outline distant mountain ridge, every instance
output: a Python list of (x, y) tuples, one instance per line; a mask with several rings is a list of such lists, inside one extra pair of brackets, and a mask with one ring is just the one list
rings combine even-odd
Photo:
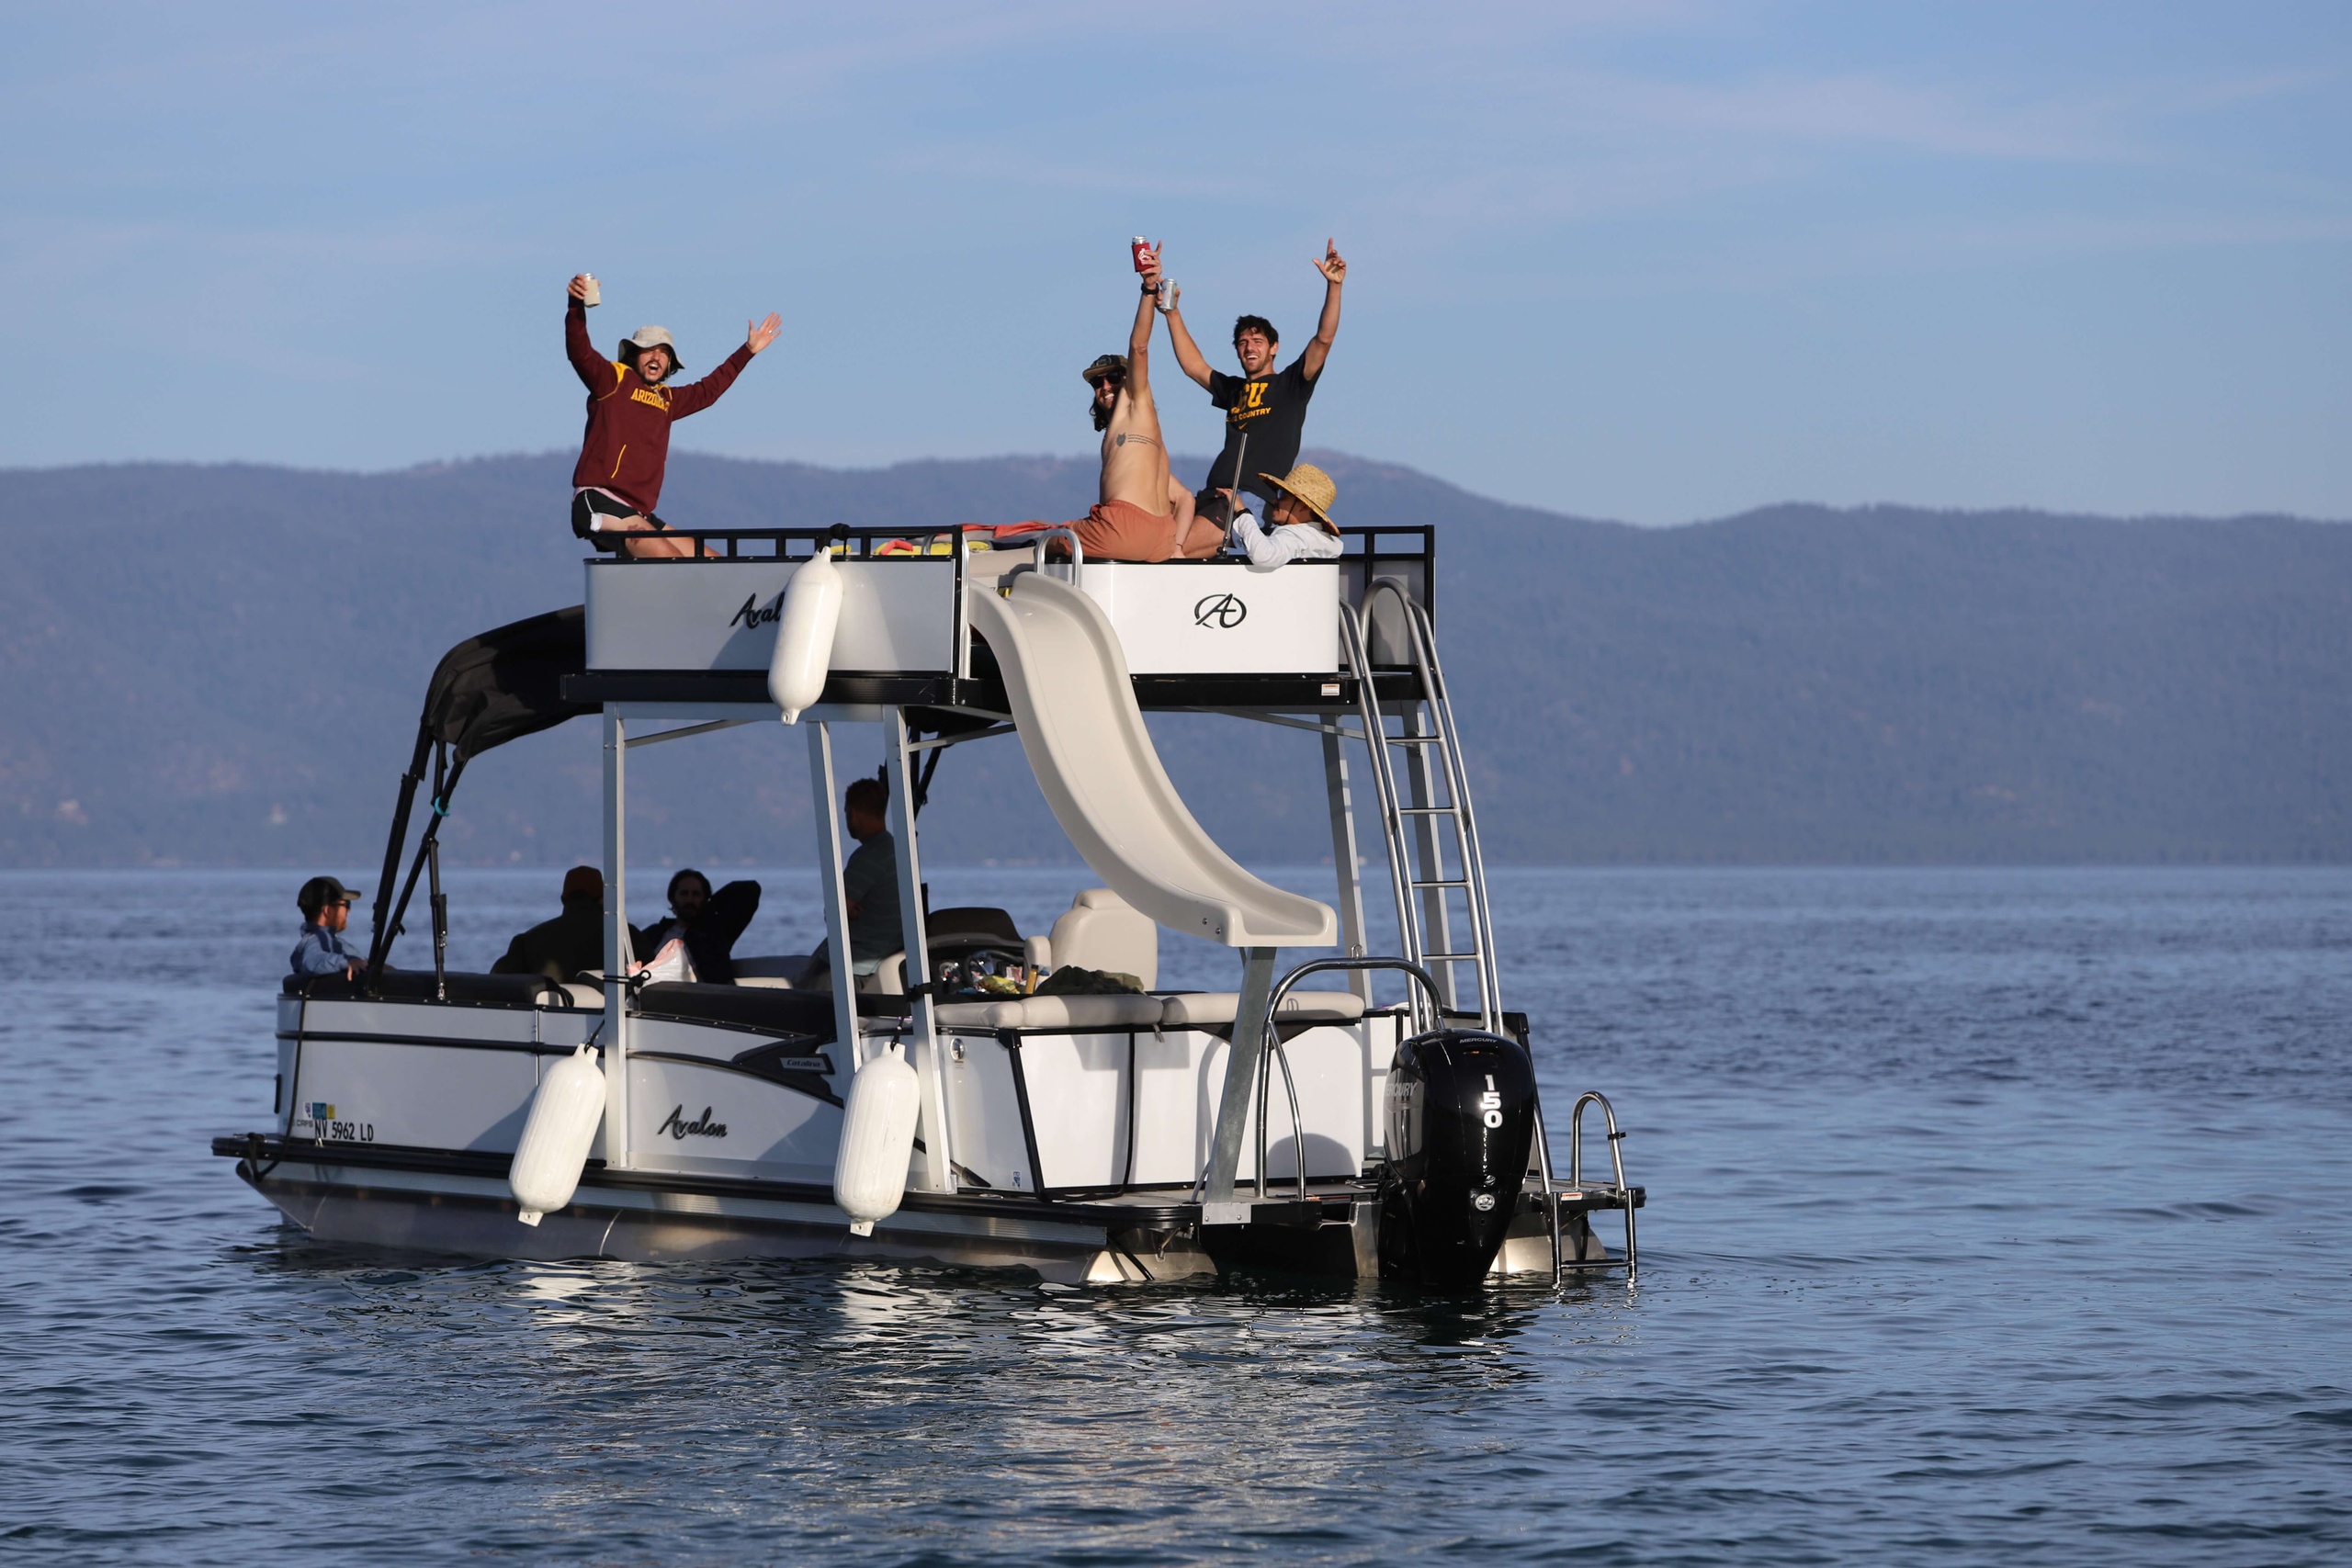
[[(1591, 522), (1480, 499), (1414, 470), (1326, 453), (1348, 522), (1440, 525), (1439, 628), (1470, 748), (1490, 860), (1534, 863), (2335, 861), (2352, 859), (2352, 527), (2286, 518), (2132, 519), (1785, 505), (1669, 530)], [(547, 454), (358, 476), (248, 466), (129, 465), (10, 472), (0, 513), (13, 554), (0, 630), (11, 675), (0, 712), (0, 864), (248, 863), (362, 867), (373, 862), (433, 660), (465, 635), (580, 598), (579, 549), (563, 519), (569, 458)], [(1094, 496), (1092, 461), (1011, 457), (844, 470), (680, 455), (663, 511), (713, 524), (908, 525), (1079, 516)], [(755, 728), (641, 754), (631, 830), (656, 859), (803, 859), (808, 775), (797, 739)], [(1313, 740), (1227, 720), (1155, 719), (1171, 773), (1210, 830), (1244, 857), (1312, 860), (1329, 849)], [(561, 863), (594, 856), (597, 756), (588, 725), (572, 725), (484, 760), (451, 818), (451, 852), (463, 859)], [(956, 860), (1068, 858), (1010, 741), (956, 750), (942, 767), (933, 853)]]

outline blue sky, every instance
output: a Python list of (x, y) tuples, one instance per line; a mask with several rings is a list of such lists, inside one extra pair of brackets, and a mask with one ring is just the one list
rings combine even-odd
[[(680, 431), (682, 447), (856, 467), (915, 457), (1091, 451), (1076, 368), (1125, 333), (1130, 233), (1159, 238), (1204, 341), (1250, 309), (1303, 347), (1320, 292), (1308, 261), (1334, 235), (1352, 265), (1345, 323), (1308, 426), (1309, 442), (1412, 465), (1483, 492), (1581, 514), (1666, 524), (1781, 501), (2352, 516), (2352, 8), (2323, 5), (1568, 3), (1540, 6), (1297, 5), (74, 6), (18, 10), (4, 62), (13, 131), (0, 150), (0, 263), (16, 370), (0, 394), (0, 466), (170, 457), (374, 468), (575, 443), (581, 396), (559, 352), (561, 284), (582, 266), (605, 280), (600, 339), (655, 320), (677, 333), (692, 372), (724, 355), (754, 311), (781, 310), (786, 335), (723, 403)], [(1181, 383), (1162, 400), (1177, 450), (1208, 451), (1217, 430), (1205, 399)]]

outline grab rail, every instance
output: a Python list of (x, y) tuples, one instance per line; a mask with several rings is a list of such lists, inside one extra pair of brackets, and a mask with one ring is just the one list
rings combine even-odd
[(1428, 1014), (1416, 1013), (1417, 1031), (1423, 1020), (1441, 1021), (1443, 1013), (1442, 997), (1431, 974), (1420, 964), (1402, 958), (1385, 957), (1351, 957), (1311, 960), (1289, 972), (1270, 992), (1265, 1025), (1270, 1032), (1280, 1004), (1298, 981), (1311, 973), (1340, 971), (1357, 972), (1394, 968), (1419, 982), (1430, 999), (1430, 1009)]
[[(1602, 1111), (1615, 1187), (1624, 1199), (1626, 1242), (1626, 1263), (1629, 1282), (1636, 1274), (1638, 1266), (1635, 1206), (1623, 1169), (1621, 1145), (1624, 1135), (1615, 1122), (1613, 1110), (1603, 1093), (1589, 1089), (1579, 1096), (1571, 1111), (1569, 1182), (1571, 1188), (1581, 1188), (1581, 1113), (1588, 1103), (1597, 1103)], [(1581, 1258), (1574, 1266), (1589, 1266)]]
[(1266, 1049), (1260, 1062), (1256, 1195), (1262, 1200), (1267, 1194), (1269, 1156), (1267, 1102), (1270, 1096), (1269, 1062), (1278, 1059), (1283, 1074), (1293, 1123), (1296, 1201), (1306, 1201), (1307, 1190), (1303, 1120), (1295, 1080), (1283, 1044), (1272, 1032), (1266, 1038)]
[[(1430, 999), (1430, 1016), (1442, 1017), (1442, 1006), (1432, 976), (1419, 965), (1401, 959), (1380, 957), (1316, 959), (1295, 968), (1272, 988), (1261, 1027), (1261, 1041), (1280, 1047), (1273, 1025), (1281, 1003), (1298, 981), (1308, 974), (1339, 970), (1358, 971), (1389, 968), (1401, 970), (1419, 982)], [(1261, 1062), (1259, 1068), (1257, 1117), (1261, 1132), (1261, 1156), (1259, 1163), (1259, 1196), (1264, 1196), (1263, 1134), (1272, 1083)], [(1297, 1122), (1297, 1104), (1285, 1054), (1283, 1063), (1286, 1086), (1292, 1090), (1295, 1133), (1298, 1145), (1297, 1190), (1303, 1200), (1306, 1188), (1303, 1125)], [(1206, 1168), (1192, 1188), (1192, 1200), (1198, 1202), (1207, 1181)], [(1238, 1037), (1244, 1021), (1237, 1015), (1235, 1027)], [(1417, 1025), (1423, 1015), (1416, 1011)]]
[(1442, 1003), (1433, 977), (1422, 966), (1399, 958), (1364, 957), (1312, 960), (1293, 969), (1272, 989), (1261, 1037), (1266, 1046), (1259, 1066), (1257, 1101), (1258, 1142), (1257, 1196), (1267, 1196), (1267, 1136), (1271, 1078), (1269, 1058), (1279, 1057), (1290, 1102), (1294, 1129), (1295, 1190), (1300, 1201), (1306, 1199), (1306, 1160), (1304, 1127), (1290, 1066), (1276, 1027), (1280, 1005), (1301, 978), (1310, 974), (1329, 971), (1364, 971), (1390, 967), (1406, 973), (1428, 992), (1433, 1017), (1442, 1019)]
[(1074, 586), (1078, 584), (1084, 563), (1083, 547), (1073, 527), (1058, 525), (1043, 530), (1033, 536), (1035, 542), (1033, 557), (1033, 569), (1042, 572), (1046, 563), (1046, 546), (1049, 541), (1057, 537), (1067, 542), (1070, 558), (1070, 573), (1068, 581)]

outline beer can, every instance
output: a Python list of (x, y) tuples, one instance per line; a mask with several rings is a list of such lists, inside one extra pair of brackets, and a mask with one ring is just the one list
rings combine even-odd
[(1155, 304), (1156, 310), (1164, 315), (1171, 309), (1171, 291), (1174, 281), (1163, 276), (1157, 285)]
[(584, 284), (582, 298), (583, 306), (593, 308), (598, 306), (601, 301), (601, 293), (599, 282), (593, 274), (582, 274)]
[(1151, 243), (1142, 235), (1132, 237), (1131, 249), (1135, 270), (1139, 274), (1145, 273), (1150, 266)]

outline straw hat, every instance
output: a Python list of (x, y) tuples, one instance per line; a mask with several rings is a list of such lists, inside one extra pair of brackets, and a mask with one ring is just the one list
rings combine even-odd
[(1081, 373), (1082, 378), (1090, 386), (1107, 374), (1116, 371), (1123, 378), (1130, 368), (1126, 356), (1105, 354), (1098, 356)]
[(1310, 464), (1298, 464), (1284, 478), (1262, 472), (1258, 477), (1275, 486), (1306, 505), (1329, 531), (1337, 532), (1328, 510), (1336, 499), (1336, 483), (1319, 468)]

